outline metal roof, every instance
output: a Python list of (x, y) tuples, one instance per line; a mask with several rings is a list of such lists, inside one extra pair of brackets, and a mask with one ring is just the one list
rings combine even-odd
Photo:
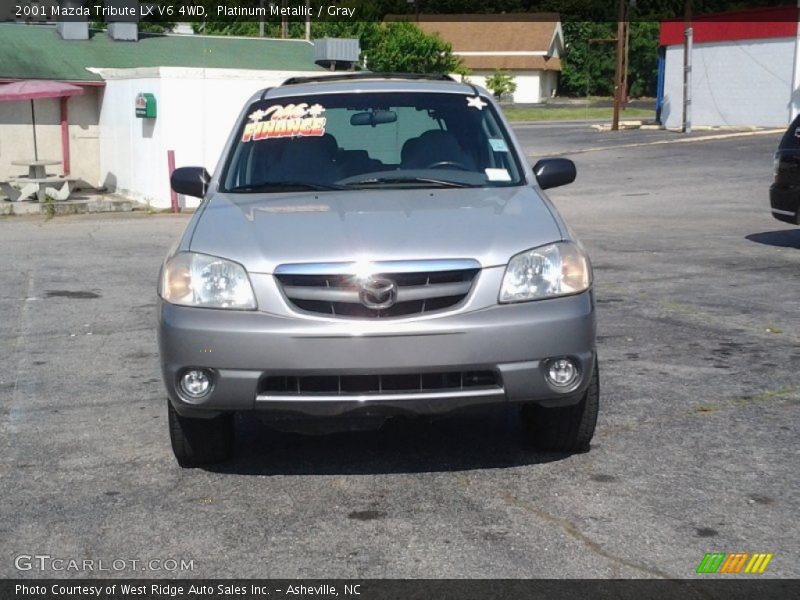
[(105, 31), (90, 30), (90, 40), (64, 40), (59, 37), (54, 25), (0, 23), (0, 79), (50, 79), (66, 81), (102, 81), (100, 75), (87, 71), (88, 68), (186, 67), (294, 71), (321, 71), (314, 63), (314, 44), (302, 40), (287, 40), (218, 36), (141, 34), (138, 42), (113, 41)]

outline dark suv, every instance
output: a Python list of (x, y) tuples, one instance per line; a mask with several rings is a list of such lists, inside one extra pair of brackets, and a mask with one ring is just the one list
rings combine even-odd
[(791, 124), (782, 138), (775, 156), (774, 169), (774, 181), (770, 188), (770, 200), (772, 215), (778, 220), (796, 225), (800, 224), (800, 114)]

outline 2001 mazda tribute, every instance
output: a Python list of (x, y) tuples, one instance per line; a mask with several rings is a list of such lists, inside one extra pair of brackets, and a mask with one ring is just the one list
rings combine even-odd
[(535, 443), (543, 449), (568, 451), (587, 450), (595, 428), (599, 396), (592, 275), (589, 259), (542, 190), (574, 181), (576, 167), (567, 159), (541, 159), (532, 170), (494, 100), (483, 89), (443, 77), (361, 74), (293, 79), (257, 93), (246, 103), (213, 176), (197, 166), (175, 169), (170, 183), (176, 192), (204, 199), (180, 240), (168, 254), (160, 274), (159, 344), (173, 450), (180, 465), (189, 466), (225, 460), (233, 449), (234, 411), (254, 411), (277, 428), (377, 425), (397, 414), (441, 414), (467, 406), (515, 403)]

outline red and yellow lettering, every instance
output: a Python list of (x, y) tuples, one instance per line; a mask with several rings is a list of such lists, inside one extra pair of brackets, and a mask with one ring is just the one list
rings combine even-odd
[(326, 117), (317, 117), (312, 119), (311, 120), (311, 124), (307, 136), (313, 136), (317, 137), (323, 135), (325, 131)]
[(260, 123), (249, 123), (245, 126), (242, 137), (241, 142), (249, 142), (251, 139), (255, 130)]

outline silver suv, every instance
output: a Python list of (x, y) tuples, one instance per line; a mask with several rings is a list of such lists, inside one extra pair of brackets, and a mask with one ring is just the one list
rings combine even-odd
[(246, 103), (212, 177), (201, 166), (175, 169), (170, 183), (176, 192), (204, 199), (180, 240), (168, 254), (160, 273), (159, 343), (173, 451), (182, 467), (222, 461), (232, 454), (235, 411), (254, 411), (272, 426), (292, 430), (377, 427), (393, 415), (436, 415), (471, 406), (514, 403), (538, 448), (574, 452), (587, 449), (595, 428), (599, 396), (591, 265), (585, 252), (542, 190), (574, 181), (575, 165), (565, 158), (541, 159), (532, 169), (496, 103), (484, 89), (445, 77), (361, 73), (291, 79), (278, 87), (260, 91)]

